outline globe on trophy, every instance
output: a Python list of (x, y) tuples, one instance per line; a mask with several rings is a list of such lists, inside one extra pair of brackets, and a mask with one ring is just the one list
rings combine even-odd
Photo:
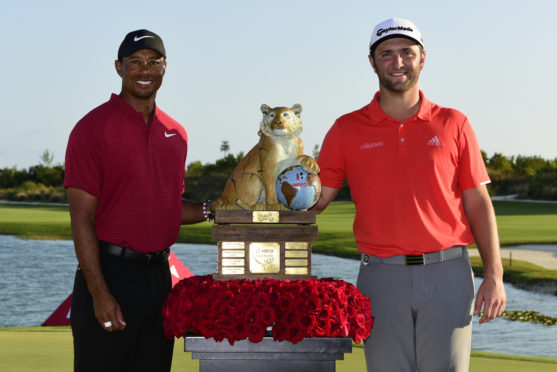
[(317, 203), (321, 192), (321, 183), (318, 175), (307, 172), (303, 167), (296, 165), (287, 168), (279, 174), (276, 181), (277, 199), (289, 209), (294, 210), (306, 211)]

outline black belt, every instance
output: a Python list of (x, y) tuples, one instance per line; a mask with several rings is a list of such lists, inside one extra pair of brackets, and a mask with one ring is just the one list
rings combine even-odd
[(466, 251), (466, 246), (455, 246), (441, 251), (417, 255), (400, 255), (388, 257), (379, 257), (366, 254), (362, 254), (361, 260), (364, 265), (368, 265), (372, 262), (378, 262), (388, 264), (404, 264), (408, 266), (419, 265), (426, 265), (451, 260), (463, 256)]
[(115, 256), (124, 258), (129, 260), (146, 264), (160, 264), (168, 261), (168, 258), (170, 254), (170, 249), (168, 248), (162, 251), (154, 252), (140, 252), (129, 249), (116, 245), (102, 241), (99, 241), (99, 246), (102, 251), (108, 254)]

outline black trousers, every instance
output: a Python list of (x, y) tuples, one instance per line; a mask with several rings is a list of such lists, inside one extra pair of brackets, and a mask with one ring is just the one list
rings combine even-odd
[(123, 331), (109, 333), (100, 326), (95, 317), (92, 301), (84, 276), (79, 267), (76, 273), (70, 318), (74, 345), (74, 371), (79, 372), (132, 372), (163, 372), (170, 371), (173, 348), (173, 341), (166, 339), (163, 334), (161, 309), (171, 288), (171, 278), (168, 263), (148, 265), (109, 255), (101, 251), (100, 256), (102, 270), (109, 289), (120, 306), (127, 326)]

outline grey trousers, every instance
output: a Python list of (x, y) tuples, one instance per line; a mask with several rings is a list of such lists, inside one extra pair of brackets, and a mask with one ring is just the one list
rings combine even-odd
[(429, 372), (468, 371), (470, 354), (473, 303), (475, 288), (467, 251), (464, 256), (448, 261), (422, 266), (411, 266), (373, 262), (368, 265), (361, 263), (357, 284), (362, 293), (370, 298), (374, 323), (370, 337), (365, 341), (365, 354), (367, 371), (380, 372)]

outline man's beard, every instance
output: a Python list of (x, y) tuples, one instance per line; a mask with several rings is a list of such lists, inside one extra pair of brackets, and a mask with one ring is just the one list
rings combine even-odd
[(385, 88), (394, 92), (404, 92), (408, 90), (416, 84), (418, 80), (419, 76), (419, 71), (418, 73), (410, 72), (406, 72), (406, 80), (403, 82), (398, 82), (394, 83), (386, 74), (379, 73), (378, 76), (380, 84), (385, 87)]

